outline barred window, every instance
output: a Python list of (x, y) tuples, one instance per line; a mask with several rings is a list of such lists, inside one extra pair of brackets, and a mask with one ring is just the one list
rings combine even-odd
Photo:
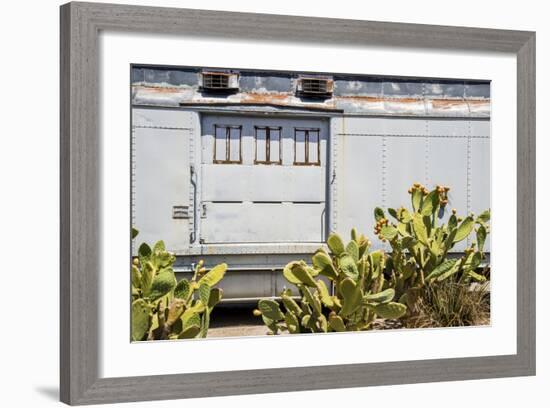
[(222, 163), (226, 164), (237, 163), (242, 163), (241, 140), (242, 126), (224, 125), (214, 125), (215, 140), (214, 153), (214, 163)]
[(311, 129), (295, 128), (295, 136), (294, 140), (295, 148), (295, 152), (294, 165), (320, 165), (320, 152), (319, 133), (319, 129)]
[(282, 164), (281, 149), (281, 139), (282, 127), (265, 127), (255, 126), (255, 141), (256, 145), (255, 162), (257, 164)]

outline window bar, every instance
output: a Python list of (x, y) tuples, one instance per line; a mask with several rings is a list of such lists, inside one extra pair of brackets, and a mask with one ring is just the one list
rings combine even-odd
[(231, 128), (228, 126), (227, 125), (225, 129), (226, 131), (226, 162), (230, 162), (231, 155), (230, 152), (231, 147), (230, 142)]
[(305, 150), (304, 155), (305, 159), (304, 159), (306, 164), (309, 164), (309, 130), (306, 130), (305, 133)]
[[(320, 133), (319, 129), (313, 129), (295, 128), (294, 139), (294, 165), (320, 165), (321, 156), (320, 149)], [(297, 136), (298, 132), (303, 132), (304, 148), (303, 157), (303, 161), (297, 161)], [(312, 141), (312, 132), (316, 135), (317, 151), (317, 161), (310, 161), (309, 146)]]
[(278, 159), (275, 163), (282, 164), (282, 127), (278, 127), (274, 129), (276, 129), (278, 133)]
[(267, 163), (271, 163), (270, 150), (270, 133), (271, 129), (272, 128), (268, 127), (266, 129), (266, 161)]

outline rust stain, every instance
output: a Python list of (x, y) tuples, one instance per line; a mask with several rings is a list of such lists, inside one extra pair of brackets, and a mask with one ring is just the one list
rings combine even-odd
[(302, 103), (284, 103), (262, 102), (252, 102), (246, 101), (248, 102), (241, 102), (238, 104), (245, 106), (256, 106), (260, 104), (277, 107), (287, 107), (304, 108), (308, 108), (320, 110), (332, 110), (335, 108), (331, 105), (322, 104)]
[(385, 99), (381, 97), (365, 96), (338, 96), (336, 99), (343, 101), (360, 102), (372, 103), (383, 102), (385, 101)]
[(177, 94), (182, 92), (182, 88), (170, 87), (159, 87), (137, 86), (133, 86), (133, 90), (139, 91), (141, 90), (149, 93), (162, 94)]
[[(430, 104), (432, 109), (441, 111), (467, 109), (482, 110), (490, 105), (490, 99), (454, 99), (411, 97), (393, 97), (358, 95), (335, 96), (327, 99), (311, 100), (302, 100), (292, 93), (284, 92), (243, 92), (234, 94), (225, 102), (229, 104), (256, 105), (266, 105), (286, 107), (325, 109), (329, 110), (337, 108), (339, 103), (344, 102), (360, 105), (367, 105), (390, 103), (393, 109), (400, 106), (405, 110), (408, 106), (413, 107), (426, 102)], [(133, 91), (141, 92), (145, 95), (158, 96), (164, 95), (178, 97), (178, 104), (220, 104), (219, 99), (215, 99), (204, 96), (192, 88), (170, 87), (155, 87), (140, 85), (132, 85)]]
[(433, 99), (429, 101), (431, 102), (433, 108), (444, 109), (451, 109), (457, 107), (462, 107), (467, 106), (467, 105), (466, 101), (462, 100), (457, 100), (437, 99)]
[(482, 106), (487, 105), (490, 103), (489, 100), (468, 100), (467, 103), (471, 106)]
[(425, 100), (421, 98), (404, 97), (400, 98), (392, 97), (392, 98), (376, 96), (339, 96), (334, 99), (342, 101), (348, 101), (362, 103), (377, 103), (390, 102), (408, 104), (414, 104), (421, 103)]
[(486, 100), (467, 100), (469, 101), (461, 100), (443, 100), (432, 100), (432, 107), (435, 109), (447, 110), (454, 109), (480, 109), (489, 108), (490, 101)]
[(242, 93), (243, 97), (242, 101), (250, 103), (259, 103), (280, 104), (289, 104), (290, 94), (284, 94), (262, 93)]

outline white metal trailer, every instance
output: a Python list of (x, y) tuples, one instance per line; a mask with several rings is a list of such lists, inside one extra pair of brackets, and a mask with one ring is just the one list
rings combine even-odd
[(240, 300), (277, 295), (286, 284), (279, 271), (291, 259), (308, 259), (332, 230), (347, 236), (352, 226), (370, 236), (375, 246), (384, 246), (373, 235), (375, 206), (396, 207), (409, 204), (408, 188), (417, 181), (429, 187), (439, 184), (451, 186), (449, 210), (454, 207), (462, 214), (490, 209), (490, 112), (489, 83), (475, 81), (398, 80), (381, 78), (311, 75), (305, 77), (326, 81), (321, 98), (303, 94), (302, 74), (247, 71), (221, 71), (227, 78), (228, 89), (223, 92), (204, 90), (205, 71), (195, 68), (134, 67), (132, 121), (132, 224), (140, 230), (139, 241), (152, 242), (161, 239), (178, 257), (175, 270), (182, 274), (189, 273), (198, 259), (204, 259), (208, 265), (226, 261), (230, 269), (223, 283), (225, 300)]

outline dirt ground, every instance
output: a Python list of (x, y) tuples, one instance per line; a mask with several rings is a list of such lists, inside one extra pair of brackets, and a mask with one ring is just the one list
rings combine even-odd
[(215, 308), (211, 317), (210, 327), (208, 331), (208, 337), (223, 337), (246, 336), (261, 336), (266, 335), (268, 329), (263, 323), (260, 317), (253, 316), (253, 311), (256, 305), (221, 305)]

